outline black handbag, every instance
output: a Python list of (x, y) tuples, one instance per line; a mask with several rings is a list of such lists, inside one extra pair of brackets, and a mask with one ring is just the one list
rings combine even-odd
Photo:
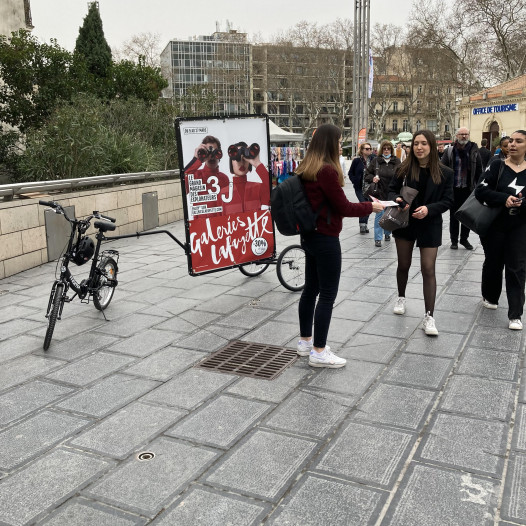
[[(477, 234), (482, 237), (486, 236), (491, 225), (502, 210), (502, 207), (489, 207), (478, 200), (475, 196), (475, 189), (455, 213), (455, 218)], [(500, 177), (506, 164), (502, 161), (499, 170), (497, 181), (495, 188), (497, 188)]]
[[(371, 200), (370, 198), (373, 197), (379, 199), (380, 195), (379, 184), (375, 182), (367, 183), (365, 181), (365, 175), (364, 173), (363, 195)], [(379, 166), (377, 158), (375, 158), (376, 167), (375, 170), (375, 176), (379, 176)]]
[[(386, 208), (379, 222), (380, 227), (391, 232), (398, 229), (407, 227), (409, 223), (409, 216), (410, 206), (405, 209), (398, 206), (392, 206)], [(406, 178), (404, 178), (403, 185), (400, 192), (401, 196), (409, 206), (418, 194), (418, 190), (407, 186), (406, 183)]]

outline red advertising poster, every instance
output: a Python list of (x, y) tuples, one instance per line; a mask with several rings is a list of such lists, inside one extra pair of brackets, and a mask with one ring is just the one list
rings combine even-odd
[(191, 275), (218, 270), (273, 257), (275, 253), (274, 230), (269, 208), (270, 202), (270, 178), (268, 169), (269, 149), (267, 116), (186, 119), (177, 119), (176, 124), (180, 161), (187, 241), (189, 248), (189, 268)]

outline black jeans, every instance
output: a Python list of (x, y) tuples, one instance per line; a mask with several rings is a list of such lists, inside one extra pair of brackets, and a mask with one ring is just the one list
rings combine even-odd
[[(452, 243), (458, 243), (459, 239), (459, 221), (453, 216), (463, 203), (464, 203), (471, 193), (471, 189), (467, 188), (454, 188), (454, 201), (453, 205), (450, 209), (450, 237)], [(468, 240), (470, 230), (466, 225), (460, 225), (460, 242), (464, 242)]]
[[(354, 186), (355, 193), (360, 203), (368, 201), (363, 194), (363, 192), (361, 186), (360, 187)], [(367, 225), (369, 217), (369, 215), (362, 217), (359, 218), (359, 223), (361, 224), (365, 224)]]
[(331, 319), (333, 307), (338, 291), (342, 263), (341, 258), (341, 250), (339, 238), (318, 233), (302, 236), (301, 243), (306, 255), (305, 270), (305, 285), (299, 303), (299, 311), (300, 334), (303, 338), (311, 336), (314, 322), (313, 346), (320, 348), (325, 348)]
[(502, 289), (502, 274), (504, 270), (508, 303), (508, 319), (521, 319), (525, 298), (526, 266), (526, 225), (522, 225), (505, 232), (499, 231), (491, 231), (486, 237), (480, 237), (485, 255), (485, 259), (482, 269), (482, 282), (481, 286), (482, 296), (491, 303), (498, 304)]

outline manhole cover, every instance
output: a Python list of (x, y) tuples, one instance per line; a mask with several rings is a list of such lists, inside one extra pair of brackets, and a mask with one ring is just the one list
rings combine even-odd
[(297, 354), (295, 350), (282, 347), (241, 341), (232, 341), (196, 365), (198, 367), (219, 372), (235, 374), (242, 376), (271, 380), (277, 377), (280, 373), (297, 359)]
[(138, 453), (137, 459), (140, 461), (148, 461), (154, 458), (155, 456), (156, 455), (152, 452), (143, 452), (139, 454)]

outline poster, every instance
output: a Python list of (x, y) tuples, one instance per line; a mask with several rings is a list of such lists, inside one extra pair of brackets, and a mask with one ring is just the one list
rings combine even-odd
[(271, 180), (269, 173), (269, 149), (268, 116), (253, 116), (184, 118), (176, 119), (176, 126), (187, 241), (189, 247), (188, 262), (190, 274), (194, 275), (275, 257), (275, 239), (270, 210), (270, 198)]

